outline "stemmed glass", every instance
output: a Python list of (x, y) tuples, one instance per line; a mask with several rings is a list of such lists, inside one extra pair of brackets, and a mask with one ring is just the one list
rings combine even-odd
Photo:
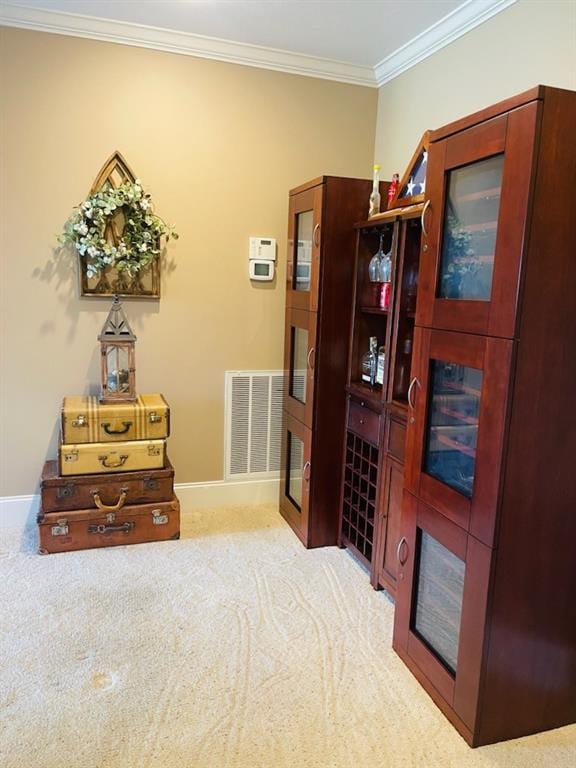
[(379, 249), (373, 256), (369, 263), (368, 269), (370, 282), (377, 283), (382, 282), (381, 274), (382, 268), (382, 263), (385, 257), (385, 253), (383, 247), (384, 233), (380, 232), (380, 236)]

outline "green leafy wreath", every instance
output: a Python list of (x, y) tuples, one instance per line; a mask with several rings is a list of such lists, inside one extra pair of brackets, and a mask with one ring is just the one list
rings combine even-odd
[[(76, 208), (64, 226), (64, 232), (60, 237), (60, 242), (71, 244), (86, 263), (86, 273), (89, 278), (97, 276), (110, 266), (133, 277), (160, 256), (161, 237), (178, 239), (178, 234), (166, 225), (162, 219), (153, 213), (150, 195), (144, 192), (140, 182), (137, 178), (134, 183), (126, 182), (116, 188), (105, 188), (91, 195)], [(123, 225), (121, 233), (116, 230), (116, 223), (122, 213)], [(114, 234), (113, 242), (106, 236), (111, 227)]]

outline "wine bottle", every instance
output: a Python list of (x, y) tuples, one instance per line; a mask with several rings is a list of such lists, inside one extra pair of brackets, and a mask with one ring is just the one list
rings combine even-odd
[(369, 217), (372, 217), (380, 212), (381, 198), (379, 189), (380, 181), (379, 179), (380, 165), (373, 165), (373, 186), (369, 201)]

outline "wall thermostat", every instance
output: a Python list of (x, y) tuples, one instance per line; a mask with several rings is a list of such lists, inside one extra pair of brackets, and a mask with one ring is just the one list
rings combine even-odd
[(274, 277), (274, 273), (276, 256), (276, 238), (271, 238), (249, 237), (249, 276), (251, 280), (260, 281), (272, 281)]

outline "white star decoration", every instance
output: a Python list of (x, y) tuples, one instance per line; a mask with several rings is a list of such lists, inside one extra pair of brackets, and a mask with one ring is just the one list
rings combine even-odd
[(423, 153), (422, 164), (426, 164), (427, 162), (428, 151), (427, 150), (423, 150)]
[(409, 177), (411, 178), (407, 184), (406, 193), (407, 196), (412, 196), (414, 193), (414, 189), (415, 185), (413, 179), (413, 177)]
[(425, 178), (420, 184), (421, 190), (421, 194), (424, 194), (425, 192), (425, 182), (426, 184)]

